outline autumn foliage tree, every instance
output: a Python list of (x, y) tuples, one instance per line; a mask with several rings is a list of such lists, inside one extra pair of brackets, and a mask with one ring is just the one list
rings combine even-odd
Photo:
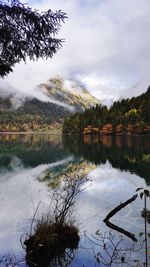
[(60, 10), (54, 13), (50, 10), (40, 13), (36, 10), (32, 10), (29, 6), (23, 4), (17, 0), (7, 0), (7, 2), (0, 1), (0, 77), (3, 77), (12, 71), (12, 69), (17, 62), (18, 64), (21, 60), (26, 61), (27, 56), (31, 60), (35, 60), (39, 58), (51, 58), (58, 50), (62, 45), (63, 39), (55, 38), (60, 29), (61, 25), (67, 17), (65, 13)]

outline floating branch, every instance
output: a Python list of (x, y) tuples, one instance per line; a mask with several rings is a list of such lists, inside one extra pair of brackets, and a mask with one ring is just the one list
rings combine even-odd
[(112, 229), (113, 229), (119, 232), (124, 234), (130, 238), (135, 242), (137, 242), (137, 238), (136, 240), (135, 235), (114, 224), (109, 221), (110, 217), (111, 218), (122, 209), (128, 205), (129, 204), (136, 200), (136, 199), (138, 196), (138, 194), (135, 195), (126, 201), (120, 204), (111, 211), (108, 214), (103, 221), (107, 224), (106, 225)]

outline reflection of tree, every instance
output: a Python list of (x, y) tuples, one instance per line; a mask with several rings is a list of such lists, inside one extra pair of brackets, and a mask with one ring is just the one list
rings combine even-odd
[(149, 151), (150, 145), (148, 136), (143, 137), (133, 136), (135, 137), (118, 136), (114, 137), (108, 136), (84, 136), (83, 139), (79, 137), (74, 138), (74, 136), (64, 136), (63, 139), (64, 146), (66, 150), (78, 156), (82, 156), (89, 161), (95, 163), (95, 164), (106, 163), (107, 159), (111, 163), (114, 168), (118, 168), (121, 170), (128, 170), (133, 173), (135, 173), (140, 176), (144, 178), (149, 182)]
[(67, 156), (68, 156), (68, 153), (64, 151), (61, 140), (61, 137), (52, 136), (48, 135), (44, 135), (44, 139), (42, 135), (1, 135), (0, 138), (0, 167), (3, 167), (8, 168), (12, 159), (13, 155), (17, 157), (21, 160), (22, 164), (26, 166), (30, 166), (34, 167), (40, 164), (46, 164), (60, 160), (61, 160)]

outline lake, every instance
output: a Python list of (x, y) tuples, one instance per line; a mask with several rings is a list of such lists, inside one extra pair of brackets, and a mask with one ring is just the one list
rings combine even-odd
[[(74, 205), (72, 213), (73, 219), (78, 227), (80, 235), (80, 242), (78, 248), (74, 253), (73, 257), (57, 266), (79, 266), (83, 267), (106, 266), (138, 266), (138, 259), (140, 263), (145, 262), (145, 253), (143, 247), (144, 218), (140, 215), (144, 207), (144, 200), (138, 196), (136, 200), (117, 213), (111, 220), (115, 224), (135, 235), (138, 240), (135, 246), (130, 238), (114, 230), (110, 231), (103, 221), (107, 214), (118, 205), (132, 197), (136, 192), (136, 188), (145, 188), (150, 189), (150, 140), (149, 136), (85, 136), (82, 138), (78, 136), (74, 136), (26, 134), (0, 134), (0, 205), (1, 209), (0, 224), (0, 250), (1, 266), (26, 266), (25, 257), (25, 251), (22, 247), (21, 240), (24, 240), (25, 235), (30, 232), (32, 220), (34, 215), (38, 219), (43, 215), (50, 211), (52, 202), (51, 197), (52, 192), (62, 186), (62, 179), (78, 179), (81, 183), (79, 192), (74, 201)], [(150, 202), (147, 198), (147, 208), (150, 208)], [(147, 222), (148, 231), (150, 234), (150, 224)], [(122, 262), (128, 257), (126, 265)], [(118, 252), (115, 256), (114, 250)], [(113, 259), (110, 265), (110, 258)], [(120, 242), (117, 248), (117, 242)], [(38, 210), (35, 214), (38, 205)], [(148, 244), (150, 240), (148, 237)]]

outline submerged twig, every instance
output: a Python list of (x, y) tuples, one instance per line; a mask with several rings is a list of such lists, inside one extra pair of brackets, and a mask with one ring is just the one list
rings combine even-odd
[(41, 202), (40, 200), (35, 211), (34, 215), (32, 219), (30, 230), (30, 235), (31, 237), (33, 225), (35, 218), (36, 215), (38, 210), (41, 203)]
[(135, 235), (114, 224), (109, 221), (110, 217), (111, 218), (122, 209), (128, 205), (129, 204), (136, 200), (136, 199), (138, 196), (138, 194), (135, 195), (126, 201), (120, 204), (111, 211), (108, 214), (103, 221), (107, 224), (106, 225), (112, 229), (113, 229), (119, 232), (124, 234), (130, 238), (135, 242), (137, 242), (137, 238), (136, 240)]

